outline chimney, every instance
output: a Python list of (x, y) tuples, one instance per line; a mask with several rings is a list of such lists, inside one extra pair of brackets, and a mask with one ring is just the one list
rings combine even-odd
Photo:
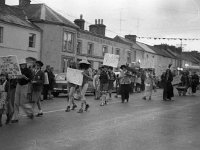
[(106, 27), (103, 23), (103, 19), (98, 19), (98, 23), (97, 24), (97, 19), (95, 19), (95, 24), (89, 26), (89, 31), (96, 34), (103, 36), (105, 36), (105, 33)]
[(136, 41), (137, 36), (135, 35), (125, 35), (125, 39), (127, 39), (133, 42), (137, 42)]
[(81, 13), (80, 18), (81, 19), (75, 19), (74, 22), (77, 26), (80, 26), (78, 27), (82, 30), (84, 30), (85, 22), (84, 18), (83, 20), (83, 15)]
[(5, 6), (5, 0), (0, 0), (0, 6)]
[(28, 6), (29, 4), (30, 6), (31, 0), (19, 0), (19, 7), (24, 8)]

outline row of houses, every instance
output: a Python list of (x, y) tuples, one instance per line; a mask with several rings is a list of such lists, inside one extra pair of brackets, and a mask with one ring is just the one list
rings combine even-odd
[(83, 58), (87, 57), (95, 70), (102, 64), (104, 55), (106, 53), (116, 54), (120, 56), (119, 65), (135, 62), (139, 63), (141, 68), (154, 68), (157, 75), (159, 75), (167, 68), (168, 64), (172, 64), (173, 69), (182, 68), (186, 66), (200, 66), (200, 54), (197, 52), (183, 52), (174, 47), (163, 45), (152, 46), (137, 41), (137, 35), (126, 35), (123, 37), (117, 35), (113, 38), (106, 37), (106, 25), (103, 24), (103, 19), (95, 19), (95, 23), (89, 26), (89, 31), (85, 30), (85, 21), (82, 15), (77, 19), (72, 22), (44, 4), (31, 4), (31, 0), (19, 0), (19, 5), (11, 6), (5, 4), (5, 0), (0, 0), (0, 56), (15, 55), (20, 59), (26, 58), (30, 63), (35, 60), (39, 60), (43, 61), (45, 65), (49, 65), (53, 66), (56, 72), (65, 72), (67, 64), (71, 60), (79, 61)]

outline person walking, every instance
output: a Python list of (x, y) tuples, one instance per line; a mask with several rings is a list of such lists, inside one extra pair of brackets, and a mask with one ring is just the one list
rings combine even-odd
[(102, 70), (98, 69), (96, 74), (94, 76), (93, 81), (93, 85), (95, 89), (95, 100), (99, 100), (100, 98), (100, 80), (99, 79), (101, 71)]
[(191, 84), (192, 88), (192, 94), (196, 93), (197, 86), (199, 85), (199, 76), (195, 73), (197, 72), (193, 72), (192, 75), (192, 86)]
[[(74, 97), (75, 91), (78, 85), (71, 83), (68, 81), (67, 86), (67, 88), (69, 92), (68, 93), (68, 97), (67, 106), (65, 112), (69, 112), (70, 110), (74, 110), (77, 106), (74, 101)], [(70, 63), (69, 68), (76, 69), (77, 69), (77, 66), (75, 62), (70, 62), (71, 64)]]
[(126, 99), (127, 103), (129, 100), (129, 94), (131, 81), (130, 78), (131, 76), (127, 69), (127, 66), (123, 65), (120, 67), (121, 71), (119, 77), (120, 78), (121, 92), (121, 99), (122, 101), (120, 102), (124, 103)]
[(17, 79), (13, 77), (8, 75), (7, 78), (6, 86), (8, 90), (7, 93), (7, 103), (6, 105), (7, 109), (6, 107), (7, 112), (5, 113), (7, 113), (7, 117), (6, 124), (9, 124), (13, 116), (14, 110), (15, 93), (16, 89), (17, 81)]
[(46, 69), (44, 72), (45, 78), (44, 78), (43, 93), (43, 100), (48, 100), (50, 98), (49, 95), (49, 85), (50, 87), (49, 82), (49, 78), (50, 74), (49, 76), (50, 72), (50, 65), (48, 65), (47, 64)]
[[(84, 110), (87, 111), (89, 107), (89, 104), (87, 104), (85, 96), (89, 83), (88, 83), (90, 79), (92, 82), (93, 78), (90, 75), (89, 70), (88, 70), (90, 66), (90, 63), (86, 60), (88, 59), (84, 59), (80, 61), (79, 64), (79, 69), (83, 71), (82, 73), (83, 75), (83, 82), (81, 88), (80, 86), (81, 90), (80, 89), (81, 93), (81, 107), (78, 111), (78, 113), (83, 113)], [(84, 107), (85, 104), (85, 109), (83, 109)]]
[(163, 89), (164, 87), (163, 94), (163, 99), (164, 101), (168, 100), (172, 100), (171, 98), (174, 96), (172, 83), (173, 79), (173, 75), (170, 69), (170, 68), (172, 64), (171, 63), (168, 67), (168, 68), (165, 73), (164, 72), (162, 79), (163, 77)]
[[(7, 97), (8, 87), (6, 87), (7, 80), (6, 79), (6, 74), (2, 73), (0, 75), (0, 127), (2, 127), (2, 116), (5, 108)], [(7, 116), (7, 120), (9, 117), (10, 116)]]
[(154, 85), (153, 81), (154, 83), (153, 78), (150, 72), (145, 73), (147, 74), (145, 78), (146, 78), (144, 83), (145, 85), (145, 91), (143, 99), (146, 100), (146, 99), (151, 100), (152, 93), (153, 89), (153, 83)]
[(35, 61), (36, 67), (33, 74), (33, 79), (31, 83), (32, 83), (32, 95), (33, 109), (34, 111), (35, 104), (37, 104), (39, 112), (38, 113), (36, 116), (38, 117), (43, 115), (42, 109), (41, 106), (41, 95), (44, 82), (44, 73), (41, 69), (41, 68), (43, 65), (44, 64), (40, 61), (36, 61), (36, 63)]
[(32, 119), (34, 118), (32, 107), (29, 102), (27, 95), (28, 95), (28, 85), (31, 81), (33, 76), (31, 70), (27, 68), (27, 64), (25, 60), (26, 59), (21, 60), (19, 64), (20, 64), (21, 73), (22, 74), (18, 76), (18, 82), (16, 88), (15, 97), (14, 108), (14, 112), (11, 123), (17, 123), (19, 118), (19, 107), (21, 106), (24, 111), (29, 118)]
[(116, 79), (115, 73), (113, 71), (113, 67), (108, 67), (108, 73), (109, 77), (108, 82), (108, 88), (109, 98), (111, 101), (112, 97), (112, 93), (114, 85), (114, 82)]
[(107, 70), (107, 66), (102, 66), (101, 69), (100, 78), (99, 76), (100, 84), (101, 99), (100, 97), (101, 101), (100, 107), (101, 106), (103, 106), (107, 104), (107, 99), (106, 99), (108, 91), (109, 77), (108, 71)]

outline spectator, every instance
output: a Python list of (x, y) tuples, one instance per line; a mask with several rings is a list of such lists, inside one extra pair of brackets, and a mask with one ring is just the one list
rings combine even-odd
[(45, 100), (50, 99), (48, 97), (50, 84), (49, 83), (49, 78), (50, 74), (49, 76), (50, 72), (50, 66), (48, 65), (47, 64), (46, 69), (44, 72), (44, 76), (45, 76), (44, 80), (43, 91), (43, 100)]

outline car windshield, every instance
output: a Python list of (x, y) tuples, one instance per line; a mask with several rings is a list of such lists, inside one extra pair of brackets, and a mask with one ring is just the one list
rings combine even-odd
[(66, 80), (66, 75), (64, 74), (59, 74), (56, 76), (56, 80), (62, 81)]

